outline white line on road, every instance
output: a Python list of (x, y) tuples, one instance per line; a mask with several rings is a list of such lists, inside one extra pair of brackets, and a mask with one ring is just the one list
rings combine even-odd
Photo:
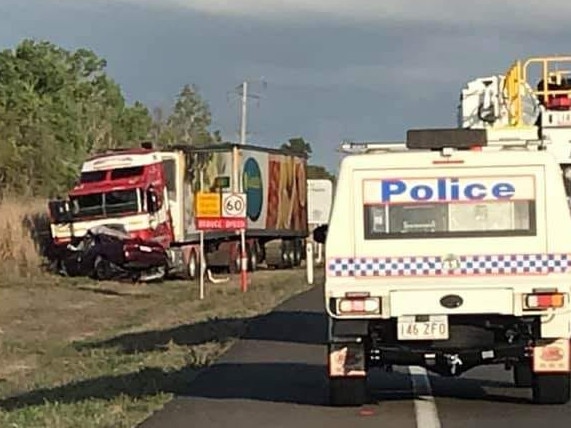
[(441, 428), (441, 424), (439, 419), (435, 401), (432, 392), (428, 375), (426, 369), (418, 366), (412, 366), (408, 368), (411, 377), (414, 396), (415, 394), (414, 402), (416, 422), (417, 428)]

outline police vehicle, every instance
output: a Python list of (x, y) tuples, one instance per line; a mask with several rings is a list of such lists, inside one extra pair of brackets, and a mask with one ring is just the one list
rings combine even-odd
[(367, 373), (372, 367), (419, 366), (442, 376), (457, 376), (480, 365), (500, 364), (513, 371), (515, 386), (531, 388), (534, 403), (564, 404), (570, 399), (570, 354), (571, 216), (567, 206), (561, 168), (541, 140), (503, 140), (490, 129), (429, 129), (408, 131), (406, 144), (345, 143), (342, 148), (349, 153), (342, 161), (329, 225), (315, 232), (314, 239), (324, 242), (327, 257), (324, 301), (328, 318), (328, 370), (331, 404), (336, 405), (360, 405), (367, 400)]

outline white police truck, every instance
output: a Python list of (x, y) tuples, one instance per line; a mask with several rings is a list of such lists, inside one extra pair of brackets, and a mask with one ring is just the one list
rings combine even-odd
[(513, 372), (515, 386), (531, 388), (534, 403), (568, 403), (570, 396), (570, 361), (571, 217), (567, 204), (561, 168), (552, 155), (545, 151), (542, 141), (499, 141), (493, 130), (457, 129), (408, 130), (405, 145), (355, 144), (344, 145), (345, 150), (355, 152), (343, 157), (329, 225), (315, 231), (314, 239), (325, 243), (327, 257), (324, 304), (329, 318), (328, 365), (331, 404), (336, 405), (361, 405), (367, 398), (366, 376), (370, 368), (378, 367), (391, 370), (393, 366), (421, 366), (441, 376), (458, 376), (474, 367), (500, 363)]

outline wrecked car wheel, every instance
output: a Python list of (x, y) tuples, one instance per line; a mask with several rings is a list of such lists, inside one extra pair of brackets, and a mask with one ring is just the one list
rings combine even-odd
[(93, 278), (100, 281), (104, 280), (108, 280), (112, 278), (112, 271), (111, 267), (110, 262), (101, 256), (97, 256), (97, 257), (94, 263), (93, 274)]

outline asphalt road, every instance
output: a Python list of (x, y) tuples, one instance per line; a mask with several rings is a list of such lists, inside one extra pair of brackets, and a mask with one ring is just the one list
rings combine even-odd
[(369, 378), (374, 402), (359, 408), (333, 408), (327, 406), (327, 396), (325, 334), (325, 317), (321, 308), (322, 288), (317, 287), (286, 302), (268, 315), (253, 322), (244, 338), (238, 342), (215, 364), (206, 370), (189, 385), (187, 394), (176, 398), (142, 424), (139, 428), (218, 427), (248, 428), (261, 427), (273, 428), (290, 427), (364, 428), (371, 427), (419, 428), (456, 427), (501, 428), (509, 426), (520, 428), (544, 426), (549, 428), (568, 427), (571, 421), (571, 405), (557, 406), (538, 406), (530, 404), (531, 393), (529, 389), (516, 389), (511, 382), (511, 373), (498, 366), (475, 369), (456, 379), (447, 379), (429, 375), (420, 368), (402, 368), (393, 373), (373, 372)]

